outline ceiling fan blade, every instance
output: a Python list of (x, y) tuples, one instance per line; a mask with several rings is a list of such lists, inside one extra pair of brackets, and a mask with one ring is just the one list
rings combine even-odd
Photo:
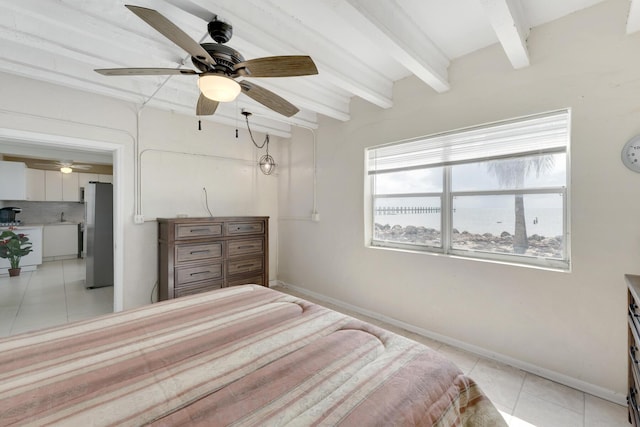
[(113, 68), (111, 69), (95, 69), (94, 71), (106, 76), (118, 76), (125, 75), (129, 76), (134, 75), (177, 75), (184, 74), (188, 75), (199, 74), (193, 70), (189, 69), (158, 68)]
[(242, 92), (254, 100), (271, 109), (287, 117), (291, 117), (297, 113), (299, 109), (281, 97), (270, 91), (253, 83), (250, 83), (246, 81), (242, 81), (240, 84)]
[(198, 99), (196, 109), (196, 115), (200, 116), (203, 115), (213, 115), (215, 112), (219, 104), (219, 102), (210, 99), (206, 97), (201, 93)]
[(234, 68), (238, 75), (242, 75), (254, 77), (287, 77), (302, 76), (318, 74), (317, 66), (309, 56), (299, 56), (293, 55), (291, 56), (275, 56), (252, 59), (236, 64)]
[(33, 163), (34, 166), (38, 166), (45, 167), (53, 169), (59, 169), (61, 166), (59, 164), (53, 163)]
[(70, 162), (56, 161), (51, 161), (48, 163), (34, 163), (33, 165), (53, 170), (57, 170), (63, 167), (68, 167), (74, 169), (84, 170), (88, 170), (92, 168), (92, 165), (79, 164), (75, 164)]
[(124, 5), (131, 11), (155, 29), (184, 50), (192, 56), (210, 64), (216, 64), (216, 62), (205, 49), (182, 30), (161, 14), (155, 10), (131, 5)]

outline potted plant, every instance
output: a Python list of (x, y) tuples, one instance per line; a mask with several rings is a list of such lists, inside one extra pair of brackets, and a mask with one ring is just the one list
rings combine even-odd
[(10, 264), (9, 273), (10, 276), (18, 276), (20, 273), (20, 268), (19, 266), (21, 257), (26, 255), (31, 252), (32, 252), (31, 243), (26, 235), (21, 233), (16, 234), (12, 229), (4, 231), (0, 234), (0, 257), (9, 259)]

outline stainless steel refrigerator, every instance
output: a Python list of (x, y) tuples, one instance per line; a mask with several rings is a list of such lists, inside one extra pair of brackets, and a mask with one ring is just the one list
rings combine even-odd
[(90, 182), (85, 188), (85, 227), (86, 245), (85, 249), (86, 273), (85, 285), (88, 289), (113, 285), (113, 187), (111, 183)]

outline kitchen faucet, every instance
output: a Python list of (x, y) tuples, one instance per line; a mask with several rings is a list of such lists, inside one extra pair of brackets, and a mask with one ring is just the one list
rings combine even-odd
[(64, 212), (61, 212), (60, 218), (60, 222), (64, 222)]

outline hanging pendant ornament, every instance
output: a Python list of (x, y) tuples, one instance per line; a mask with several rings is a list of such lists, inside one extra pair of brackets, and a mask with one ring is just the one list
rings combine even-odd
[(253, 114), (243, 109), (240, 113), (245, 116), (248, 131), (252, 142), (256, 148), (261, 149), (266, 145), (266, 154), (261, 157), (259, 161), (259, 167), (263, 174), (268, 175), (272, 174), (276, 167), (276, 163), (272, 156), (270, 156), (268, 150), (269, 138), (269, 134), (266, 134), (265, 139), (262, 145), (258, 145), (255, 141), (249, 124), (249, 117)]
[(269, 143), (269, 137), (267, 133), (266, 142), (266, 154), (261, 157), (259, 161), (259, 167), (263, 174), (268, 175), (272, 174), (276, 167), (275, 161), (272, 156), (270, 156), (268, 151)]

